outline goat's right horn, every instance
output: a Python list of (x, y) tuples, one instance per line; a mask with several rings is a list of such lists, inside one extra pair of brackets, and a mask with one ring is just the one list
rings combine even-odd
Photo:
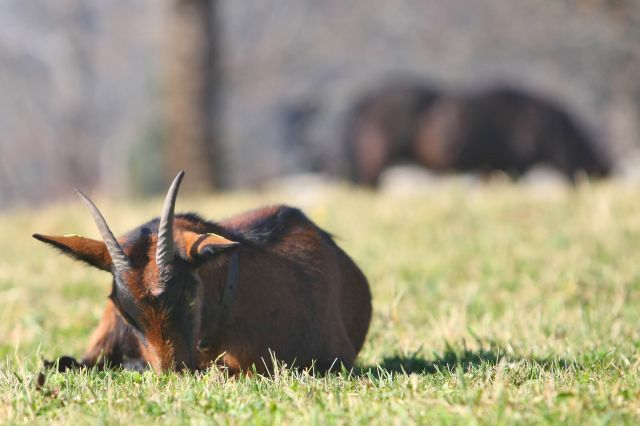
[(174, 259), (173, 219), (176, 200), (181, 181), (185, 174), (182, 170), (174, 179), (169, 189), (164, 202), (158, 230), (156, 254), (156, 262), (160, 271), (171, 265)]
[(94, 203), (83, 193), (77, 189), (75, 191), (83, 202), (89, 209), (96, 225), (100, 233), (112, 260), (113, 266), (116, 272), (120, 273), (129, 269), (130, 265), (129, 260), (107, 224), (104, 218)]

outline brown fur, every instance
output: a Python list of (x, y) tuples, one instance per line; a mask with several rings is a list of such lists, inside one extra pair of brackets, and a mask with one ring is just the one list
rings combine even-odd
[[(114, 290), (100, 324), (82, 361), (87, 366), (108, 362), (121, 365), (126, 359), (141, 358), (158, 371), (174, 368), (203, 369), (215, 362), (227, 366), (232, 372), (249, 371), (254, 365), (258, 372), (270, 372), (272, 355), (289, 366), (304, 368), (314, 364), (320, 372), (342, 364), (351, 367), (365, 339), (371, 316), (371, 298), (366, 278), (348, 255), (337, 246), (330, 236), (319, 228), (297, 210), (284, 206), (275, 206), (244, 213), (217, 224), (205, 221), (193, 215), (177, 215), (174, 224), (174, 239), (180, 264), (180, 279), (168, 289), (158, 288), (158, 271), (155, 261), (157, 221), (151, 221), (119, 239), (134, 268), (123, 279), (134, 303), (135, 315), (129, 315), (120, 295)], [(38, 239), (49, 243), (78, 259), (99, 267), (99, 262), (90, 260), (104, 252), (102, 243), (80, 244), (69, 237), (48, 237), (37, 235)], [(219, 316), (230, 260), (236, 254), (239, 262), (239, 275), (233, 301), (224, 317)], [(176, 312), (187, 312), (179, 318), (191, 318), (180, 323)], [(135, 333), (131, 321), (139, 322)]]
[(91, 265), (103, 270), (110, 271), (112, 262), (109, 254), (103, 242), (75, 235), (61, 236), (47, 236), (34, 233), (33, 237), (39, 240), (50, 244), (58, 248), (67, 254), (79, 260), (85, 261)]

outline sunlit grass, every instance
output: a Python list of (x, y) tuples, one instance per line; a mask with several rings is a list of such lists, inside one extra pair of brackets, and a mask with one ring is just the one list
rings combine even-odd
[[(0, 422), (57, 423), (150, 423), (160, 420), (175, 423), (382, 423), (470, 422), (475, 423), (637, 423), (640, 419), (640, 189), (608, 185), (582, 186), (575, 191), (526, 189), (508, 184), (472, 187), (451, 185), (410, 195), (378, 194), (339, 187), (321, 191), (245, 193), (179, 198), (178, 211), (196, 211), (214, 220), (263, 204), (281, 202), (299, 206), (320, 225), (331, 232), (368, 275), (374, 296), (374, 318), (356, 370), (348, 374), (317, 377), (284, 369), (271, 377), (254, 377), (229, 380), (219, 371), (188, 375), (103, 371), (50, 374), (43, 389), (34, 387), (41, 359), (66, 354), (80, 356), (99, 317), (108, 291), (109, 277), (62, 256), (29, 237), (34, 232), (57, 234), (75, 233), (98, 236), (84, 207), (74, 200), (36, 212), (15, 211), (0, 218)], [(97, 198), (98, 203), (117, 234), (158, 215), (161, 200), (120, 202)]]

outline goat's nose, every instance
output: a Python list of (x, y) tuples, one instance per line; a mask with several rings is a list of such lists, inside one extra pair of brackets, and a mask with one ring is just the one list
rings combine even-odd
[(188, 371), (195, 371), (197, 368), (197, 364), (195, 360), (191, 357), (189, 357), (189, 359), (181, 361), (176, 362), (174, 365), (174, 370), (179, 372)]

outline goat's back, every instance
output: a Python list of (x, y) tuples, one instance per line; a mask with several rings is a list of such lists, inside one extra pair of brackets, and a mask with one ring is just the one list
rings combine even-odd
[[(320, 370), (329, 369), (336, 359), (346, 365), (351, 366), (366, 337), (371, 316), (371, 298), (368, 283), (363, 273), (327, 232), (323, 231), (298, 210), (287, 206), (273, 206), (251, 211), (231, 218), (217, 224), (230, 234), (235, 234), (245, 241), (239, 248), (240, 273), (234, 303), (229, 312), (228, 326), (219, 334), (217, 352), (226, 352), (227, 362), (241, 369), (249, 368), (253, 363), (260, 371), (264, 365), (262, 359), (270, 357), (269, 350), (274, 352), (278, 359), (305, 368), (315, 361)], [(213, 286), (221, 289), (221, 277), (226, 275), (222, 268), (210, 271), (208, 281), (218, 283)]]

